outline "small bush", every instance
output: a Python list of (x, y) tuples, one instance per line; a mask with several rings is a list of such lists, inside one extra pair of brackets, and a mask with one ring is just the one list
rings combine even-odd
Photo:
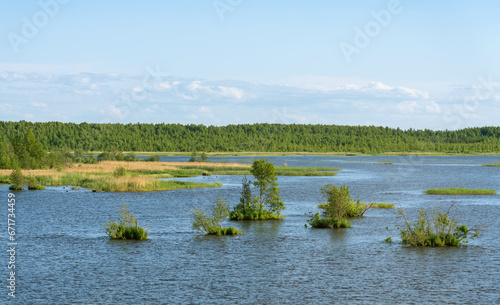
[(28, 190), (44, 190), (47, 189), (43, 186), (38, 184), (35, 184), (31, 185), (31, 184), (28, 186)]
[(21, 191), (23, 190), (23, 186), (21, 185), (11, 185), (9, 188), (9, 190), (17, 191)]
[(310, 213), (310, 217), (307, 222), (311, 227), (316, 228), (327, 228), (331, 229), (338, 228), (349, 228), (350, 226), (350, 222), (345, 219), (341, 219), (341, 220), (330, 217), (321, 218), (319, 212), (315, 214)]
[(148, 232), (142, 228), (138, 226), (137, 217), (130, 213), (128, 209), (126, 204), (124, 203), (121, 209), (119, 218), (120, 222), (119, 225), (116, 221), (112, 221), (104, 225), (105, 227), (104, 229), (105, 231), (111, 239), (123, 239), (142, 240), (146, 240), (148, 237)]
[(121, 177), (126, 175), (126, 171), (124, 167), (121, 167), (117, 168), (114, 172), (114, 176), (117, 177)]
[(461, 242), (467, 243), (467, 239), (470, 232), (474, 233), (472, 238), (478, 237), (479, 233), (478, 229), (469, 229), (464, 225), (457, 225), (458, 219), (449, 217), (449, 213), (454, 204), (452, 204), (446, 213), (440, 211), (436, 209), (432, 210), (431, 217), (421, 208), (417, 223), (409, 223), (403, 209), (399, 209), (399, 213), (404, 220), (405, 223), (404, 228), (401, 232), (402, 243), (414, 246), (420, 246), (424, 247), (428, 246), (432, 247), (445, 246), (459, 246)]
[(195, 218), (193, 222), (193, 229), (206, 233), (208, 235), (238, 235), (243, 233), (234, 227), (226, 228), (222, 227), (222, 221), (229, 216), (229, 211), (230, 207), (228, 202), (220, 196), (216, 201), (216, 202), (211, 208), (211, 215), (206, 214), (202, 209), (196, 209), (191, 211)]

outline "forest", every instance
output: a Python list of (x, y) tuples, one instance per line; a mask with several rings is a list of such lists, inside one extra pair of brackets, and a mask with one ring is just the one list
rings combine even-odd
[(480, 127), (449, 131), (418, 130), (412, 129), (405, 130), (386, 127), (362, 126), (275, 124), (253, 124), (218, 126), (167, 124), (103, 124), (93, 123), (29, 122), (25, 121), (13, 122), (0, 121), (0, 151), (7, 149), (7, 141), (15, 146), (32, 130), (33, 134), (26, 145), (33, 145), (33, 135), (42, 147), (27, 147), (35, 156), (41, 148), (47, 151), (53, 151), (63, 149), (71, 151), (79, 150), (88, 151), (137, 151), (160, 152), (191, 152), (195, 151), (216, 152), (346, 152), (374, 154), (388, 152), (484, 153), (500, 152), (500, 127)]

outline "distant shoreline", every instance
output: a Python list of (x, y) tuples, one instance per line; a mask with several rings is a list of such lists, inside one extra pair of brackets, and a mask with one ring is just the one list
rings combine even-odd
[[(500, 152), (478, 153), (453, 153), (431, 152), (388, 152), (375, 154), (354, 152), (205, 152), (210, 157), (239, 156), (295, 156), (299, 155), (318, 156), (326, 155), (343, 156), (419, 156), (500, 156)], [(191, 156), (192, 152), (146, 152), (124, 151), (123, 154), (132, 153), (139, 155), (150, 155), (173, 156), (184, 156), (188, 157)], [(92, 152), (90, 153), (98, 154), (102, 152)]]

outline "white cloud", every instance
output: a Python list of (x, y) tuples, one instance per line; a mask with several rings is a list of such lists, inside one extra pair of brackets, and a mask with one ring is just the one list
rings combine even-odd
[(42, 108), (46, 108), (49, 106), (45, 103), (33, 102), (32, 101), (31, 106), (36, 107)]

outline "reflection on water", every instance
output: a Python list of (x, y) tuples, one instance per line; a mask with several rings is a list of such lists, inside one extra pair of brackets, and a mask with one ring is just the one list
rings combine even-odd
[[(500, 189), (500, 168), (482, 167), (478, 165), (499, 162), (498, 157), (436, 157), (295, 156), (291, 157), (268, 157), (271, 162), (293, 166), (327, 166), (343, 168), (335, 177), (278, 177), (282, 198), (287, 206), (285, 220), (260, 222), (230, 222), (246, 233), (240, 236), (226, 237), (203, 236), (191, 229), (192, 217), (190, 210), (197, 207), (208, 209), (219, 195), (224, 195), (233, 205), (238, 202), (242, 176), (217, 176), (185, 178), (194, 181), (222, 182), (224, 187), (149, 193), (96, 193), (68, 188), (49, 188), (44, 191), (16, 193), (19, 249), (18, 264), (18, 297), (15, 301), (20, 304), (66, 304), (73, 303), (100, 304), (139, 303), (143, 304), (236, 303), (246, 304), (303, 303), (321, 304), (340, 303), (454, 303), (492, 304), (499, 303), (500, 271), (500, 211), (499, 196), (433, 196), (422, 194), (423, 190), (436, 187), (459, 187)], [(399, 244), (396, 210), (368, 210), (363, 218), (353, 219), (351, 229), (329, 230), (305, 229), (306, 213), (318, 211), (316, 205), (322, 202), (318, 188), (327, 183), (350, 186), (353, 197), (364, 201), (391, 202), (405, 208), (409, 217), (417, 215), (419, 207), (446, 207), (455, 202), (455, 213), (466, 225), (486, 227), (481, 237), (461, 248), (423, 249), (408, 248)], [(144, 242), (110, 241), (99, 224), (116, 219), (123, 199), (149, 230), (150, 240)], [(224, 161), (232, 162), (236, 160), (253, 161), (252, 157), (224, 157)], [(7, 198), (8, 186), (0, 186), (0, 195)], [(391, 245), (383, 242), (389, 235), (395, 240)], [(379, 162), (393, 162), (393, 165), (373, 165)], [(8, 274), (5, 264), (3, 274)]]

